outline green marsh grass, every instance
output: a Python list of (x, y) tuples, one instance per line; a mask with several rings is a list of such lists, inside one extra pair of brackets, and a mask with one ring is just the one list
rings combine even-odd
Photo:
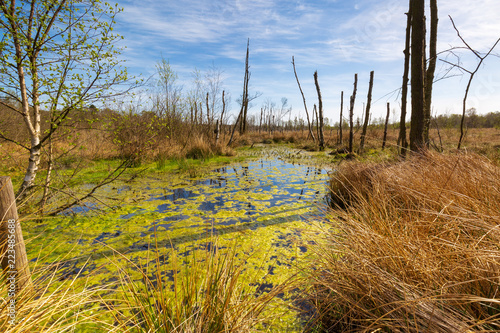
[(275, 299), (286, 291), (289, 285), (285, 283), (261, 291), (263, 272), (247, 271), (248, 255), (241, 253), (235, 243), (223, 245), (213, 236), (208, 241), (193, 246), (188, 255), (180, 254), (172, 246), (160, 248), (156, 243), (146, 253), (146, 257), (141, 259), (114, 251), (115, 255), (105, 261), (105, 266), (115, 266), (109, 271), (113, 274), (103, 282), (102, 264), (88, 272), (78, 271), (68, 273), (64, 264), (71, 255), (72, 251), (50, 264), (42, 264), (45, 257), (40, 256), (36, 261), (32, 276), (34, 288), (32, 292), (21, 291), (17, 297), (16, 320), (15, 326), (10, 324), (6, 283), (0, 279), (0, 331), (5, 332), (200, 332), (239, 332), (268, 331), (275, 319), (273, 309), (277, 305)]
[(471, 153), (441, 154), (428, 152), (422, 155), (413, 156), (405, 161), (379, 164), (344, 163), (330, 180), (332, 206), (336, 207), (328, 215), (331, 230), (325, 232), (323, 241), (315, 247), (316, 257), (309, 272), (310, 285), (306, 295), (315, 312), (311, 331), (332, 332), (498, 332), (500, 328), (500, 168), (484, 157)]
[(123, 255), (117, 254), (122, 262), (114, 261), (118, 267), (120, 286), (115, 298), (104, 300), (115, 320), (115, 332), (250, 332), (258, 327), (265, 327), (266, 319), (265, 311), (275, 297), (285, 289), (285, 285), (278, 286), (265, 293), (257, 293), (258, 283), (249, 281), (244, 277), (245, 261), (238, 258), (237, 247), (233, 245), (227, 248), (221, 247), (217, 239), (211, 238), (208, 248), (195, 250), (186, 257), (181, 256), (173, 249), (155, 249), (148, 252), (152, 257), (143, 265), (134, 263)]

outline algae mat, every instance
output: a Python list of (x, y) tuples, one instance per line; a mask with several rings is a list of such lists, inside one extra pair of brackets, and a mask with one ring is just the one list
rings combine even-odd
[[(311, 221), (318, 220), (319, 209), (325, 202), (327, 170), (316, 166), (307, 154), (267, 152), (264, 157), (215, 169), (200, 179), (181, 178), (175, 175), (149, 174), (130, 181), (102, 189), (102, 196), (120, 201), (119, 207), (98, 214), (83, 207), (76, 207), (76, 212), (87, 212), (47, 219), (40, 223), (28, 222), (27, 236), (39, 235), (28, 246), (30, 258), (37, 257), (42, 246), (47, 253), (43, 260), (49, 262), (60, 260), (71, 248), (71, 258), (66, 257), (64, 261), (66, 276), (70, 277), (80, 271), (85, 275), (90, 272), (97, 281), (111, 280), (116, 269), (106, 263), (114, 249), (136, 261), (148, 260), (147, 250), (154, 246), (169, 248), (173, 245), (178, 254), (187, 256), (194, 251), (209, 248), (214, 235), (218, 237), (219, 247), (236, 243), (249, 276), (258, 276), (262, 283), (258, 286), (262, 291), (284, 281), (296, 271), (296, 263), (308, 255), (307, 244), (312, 241), (308, 234), (317, 232), (316, 227)], [(283, 308), (276, 325), (282, 330), (293, 331), (301, 329), (297, 313), (288, 311)], [(105, 269), (96, 274), (94, 268), (102, 265)], [(98, 203), (88, 203), (86, 207), (99, 207)]]

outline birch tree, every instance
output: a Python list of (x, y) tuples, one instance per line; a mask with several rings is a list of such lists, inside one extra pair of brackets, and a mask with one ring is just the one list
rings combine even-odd
[[(29, 142), (18, 142), (0, 132), (0, 138), (15, 143), (27, 150), (30, 155), (24, 179), (18, 191), (19, 196), (33, 187), (39, 166), (42, 148), (53, 134), (65, 121), (72, 110), (93, 103), (102, 98), (108, 98), (118, 93), (116, 89), (118, 85), (127, 81), (127, 72), (121, 68), (117, 55), (121, 52), (116, 44), (122, 37), (112, 32), (116, 16), (120, 11), (119, 7), (109, 5), (98, 0), (61, 0), (57, 1), (41, 0), (10, 1), (0, 0), (0, 30), (3, 37), (0, 43), (0, 97), (14, 100), (16, 106), (3, 104), (11, 111), (20, 115), (29, 134)], [(49, 123), (49, 128), (42, 132), (42, 123)], [(52, 119), (44, 119), (50, 114)]]

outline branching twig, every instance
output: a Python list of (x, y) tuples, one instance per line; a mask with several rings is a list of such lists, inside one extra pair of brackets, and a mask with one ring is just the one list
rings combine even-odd
[(122, 175), (125, 170), (127, 169), (131, 162), (131, 160), (127, 159), (120, 164), (117, 168), (98, 184), (91, 189), (87, 194), (81, 197), (76, 199), (72, 202), (57, 208), (48, 215), (53, 216), (59, 213), (73, 206), (78, 204), (89, 197), (93, 197), (93, 195), (97, 189), (108, 184), (112, 182)]
[(500, 41), (500, 38), (496, 40), (496, 41), (486, 54), (483, 56), (477, 51), (473, 49), (464, 39), (461, 35), (453, 20), (451, 16), (449, 16), (453, 26), (458, 36), (467, 48), (469, 50), (478, 58), (480, 59), (476, 67), (473, 71), (468, 70), (459, 64), (453, 64), (443, 60), (441, 60), (450, 64), (454, 67), (456, 67), (466, 72), (470, 75), (468, 83), (465, 92), (463, 100), (463, 110), (460, 127), (460, 132), (461, 132), (459, 140), (457, 149), (460, 149), (464, 135), (464, 124), (466, 109), (466, 104), (468, 95), (473, 78), (480, 68), (483, 62), (491, 53)]

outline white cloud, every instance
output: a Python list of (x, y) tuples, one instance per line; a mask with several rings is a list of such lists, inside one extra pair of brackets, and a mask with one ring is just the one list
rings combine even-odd
[[(311, 99), (314, 94), (312, 73), (317, 69), (322, 79), (322, 89), (336, 95), (336, 91), (352, 89), (352, 75), (356, 72), (367, 74), (371, 68), (376, 71), (376, 82), (374, 94), (380, 97), (401, 85), (403, 51), (408, 0), (359, 0), (355, 1), (342, 0), (227, 0), (143, 1), (119, 0), (125, 11), (119, 18), (128, 49), (125, 53), (133, 66), (153, 68), (162, 53), (181, 72), (187, 76), (194, 67), (203, 68), (213, 61), (224, 69), (228, 76), (226, 83), (232, 86), (233, 96), (239, 96), (245, 55), (246, 39), (250, 37), (250, 63), (255, 90), (260, 90), (277, 101), (283, 96), (287, 96), (296, 109), (300, 109), (302, 105), (296, 90), (291, 64), (291, 55), (295, 56), (299, 76), (304, 79), (304, 85), (311, 86)], [(439, 23), (438, 50), (461, 45), (447, 15), (452, 15), (463, 36), (478, 50), (485, 51), (500, 35), (500, 28), (497, 17), (500, 10), (498, 0), (466, 1), (439, 0)], [(440, 91), (453, 88), (457, 101), (463, 90), (460, 82), (444, 81), (436, 85), (435, 94), (448, 102), (451, 98)], [(476, 63), (473, 58), (463, 56), (462, 60), (468, 65)], [(487, 98), (477, 93), (480, 101), (493, 100), (494, 93)], [(331, 109), (337, 109), (337, 100), (330, 97)], [(496, 71), (490, 64), (494, 58), (487, 60), (487, 70)], [(440, 63), (437, 69), (442, 71), (447, 67)], [(436, 105), (441, 105), (436, 98)]]

